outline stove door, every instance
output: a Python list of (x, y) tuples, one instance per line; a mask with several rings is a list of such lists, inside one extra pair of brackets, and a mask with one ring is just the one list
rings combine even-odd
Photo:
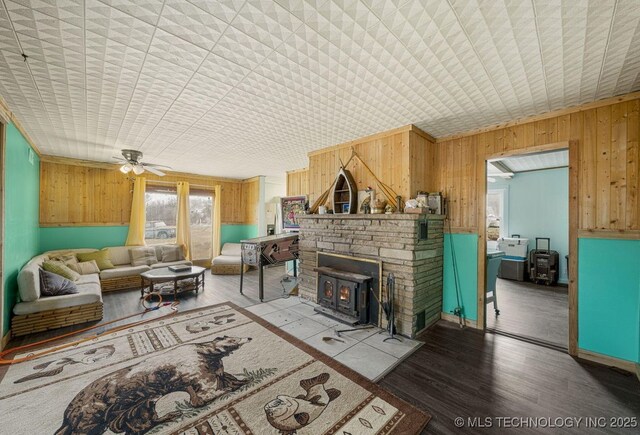
[(318, 303), (322, 306), (334, 309), (336, 309), (337, 279), (324, 275), (319, 275), (318, 280)]
[(354, 282), (340, 279), (337, 280), (336, 304), (336, 308), (340, 311), (351, 316), (357, 316), (358, 284)]

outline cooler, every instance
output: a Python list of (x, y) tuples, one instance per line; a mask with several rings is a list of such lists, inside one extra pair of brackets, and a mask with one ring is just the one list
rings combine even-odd
[(498, 250), (505, 252), (505, 258), (515, 260), (526, 260), (528, 257), (528, 244), (529, 240), (526, 238), (514, 237), (509, 238), (502, 238), (498, 239)]
[(505, 256), (501, 261), (499, 270), (498, 274), (498, 278), (519, 281), (524, 281), (526, 277), (525, 276), (525, 272), (527, 268), (528, 260), (523, 259), (521, 260), (512, 259)]

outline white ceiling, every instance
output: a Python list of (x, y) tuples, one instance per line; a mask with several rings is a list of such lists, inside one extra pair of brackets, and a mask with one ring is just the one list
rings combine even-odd
[[(242, 178), (260, 174), (274, 175), (307, 165), (306, 152), (413, 122), (437, 137), (640, 89), (640, 0), (494, 0), (405, 1), (397, 0), (262, 0), (0, 0), (0, 93), (44, 154), (108, 161), (121, 147), (143, 150), (146, 161), (170, 165), (176, 170)], [(30, 56), (25, 64), (20, 52)]]
[[(511, 172), (515, 173), (562, 167), (568, 167), (569, 163), (569, 159), (568, 150), (557, 151), (517, 156), (496, 160), (507, 167)], [(500, 169), (496, 168), (493, 164), (489, 164), (487, 174), (489, 176), (495, 176), (504, 172)]]

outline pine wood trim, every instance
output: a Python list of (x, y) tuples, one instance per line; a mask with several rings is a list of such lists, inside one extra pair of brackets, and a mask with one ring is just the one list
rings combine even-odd
[(575, 356), (578, 352), (578, 248), (579, 203), (580, 194), (579, 189), (579, 163), (580, 165), (579, 145), (578, 141), (570, 141), (569, 146), (569, 240), (569, 255), (568, 314), (568, 353)]
[(34, 142), (15, 115), (9, 108), (4, 99), (0, 95), (0, 118), (4, 119), (6, 123), (11, 122), (20, 132), (32, 148), (40, 158), (42, 158), (42, 154), (39, 149)]
[(578, 232), (578, 238), (590, 238), (613, 239), (636, 240), (640, 240), (640, 230), (603, 230), (583, 229), (579, 229)]
[(557, 142), (545, 144), (537, 146), (533, 146), (522, 149), (517, 149), (506, 151), (501, 152), (485, 156), (486, 160), (491, 161), (489, 160), (501, 159), (506, 157), (519, 156), (530, 154), (534, 154), (539, 153), (550, 151), (556, 151), (562, 149), (569, 149), (570, 141), (560, 141), (562, 142)]
[(99, 222), (70, 222), (66, 223), (40, 223), (39, 227), (91, 227), (112, 226), (128, 226), (130, 222), (105, 222), (107, 223)]
[[(459, 324), (459, 320), (457, 316), (454, 315), (449, 313), (441, 312), (440, 318), (443, 320), (454, 323)], [(477, 321), (465, 318), (464, 321), (464, 325), (471, 328), (478, 329), (482, 329), (478, 327)]]
[(4, 350), (11, 339), (12, 335), (12, 332), (10, 328), (5, 335), (4, 335), (0, 341), (0, 351)]
[(577, 352), (577, 358), (593, 362), (604, 365), (610, 367), (615, 367), (632, 373), (636, 372), (637, 363), (630, 361), (606, 355), (579, 348)]
[(444, 232), (445, 234), (449, 233), (454, 234), (477, 234), (477, 228), (472, 228), (454, 227), (450, 227), (452, 228), (445, 227), (445, 231)]
[(600, 100), (580, 105), (543, 113), (489, 126), (467, 131), (446, 136), (436, 138), (435, 142), (438, 143), (470, 136), (502, 129), (532, 122), (544, 120), (555, 117), (568, 115), (579, 112), (597, 108), (640, 98), (640, 91), (635, 92), (620, 96)]
[(307, 167), (303, 168), (286, 171), (287, 174), (293, 174), (297, 173), (304, 172), (308, 171), (310, 169)]

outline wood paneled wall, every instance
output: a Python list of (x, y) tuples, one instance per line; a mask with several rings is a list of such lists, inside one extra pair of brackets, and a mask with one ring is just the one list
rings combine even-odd
[[(342, 162), (346, 163), (351, 155), (353, 148), (375, 175), (405, 199), (415, 195), (417, 190), (423, 190), (427, 188), (424, 168), (428, 159), (428, 147), (435, 141), (429, 135), (412, 125), (403, 127), (309, 153), (308, 186), (308, 193), (311, 203), (327, 189), (334, 180)], [(351, 172), (359, 190), (364, 190), (369, 186), (380, 193), (374, 178), (359, 161), (354, 159), (347, 167)], [(291, 192), (301, 190), (298, 172), (288, 173), (288, 186), (292, 186)]]
[[(40, 191), (40, 225), (45, 226), (123, 225), (129, 223), (133, 182), (118, 170), (118, 166), (94, 162), (43, 156), (41, 164)], [(156, 183), (173, 183), (179, 181), (187, 181), (194, 187), (211, 187), (221, 184), (222, 224), (256, 223), (256, 206), (251, 206), (253, 200), (257, 205), (259, 184), (252, 182), (170, 172), (164, 177), (159, 177), (149, 173), (144, 174), (150, 184)]]
[(305, 195), (309, 195), (309, 172), (308, 168), (303, 168), (305, 169), (301, 169), (287, 172), (287, 196)]
[(242, 185), (242, 199), (245, 205), (245, 214), (244, 223), (258, 224), (258, 206), (260, 191), (260, 181), (259, 176), (245, 181)]
[(640, 96), (635, 98), (624, 97), (605, 105), (594, 103), (573, 111), (568, 110), (539, 119), (458, 137), (439, 139), (433, 149), (433, 158), (425, 163), (429, 190), (442, 190), (449, 203), (449, 215), (455, 232), (477, 232), (482, 223), (478, 221), (478, 183), (485, 183), (477, 177), (486, 159), (528, 151), (535, 151), (549, 144), (574, 140), (578, 142), (578, 229), (588, 231), (640, 231), (640, 202), (638, 198), (640, 171), (640, 148), (638, 144), (640, 133)]

